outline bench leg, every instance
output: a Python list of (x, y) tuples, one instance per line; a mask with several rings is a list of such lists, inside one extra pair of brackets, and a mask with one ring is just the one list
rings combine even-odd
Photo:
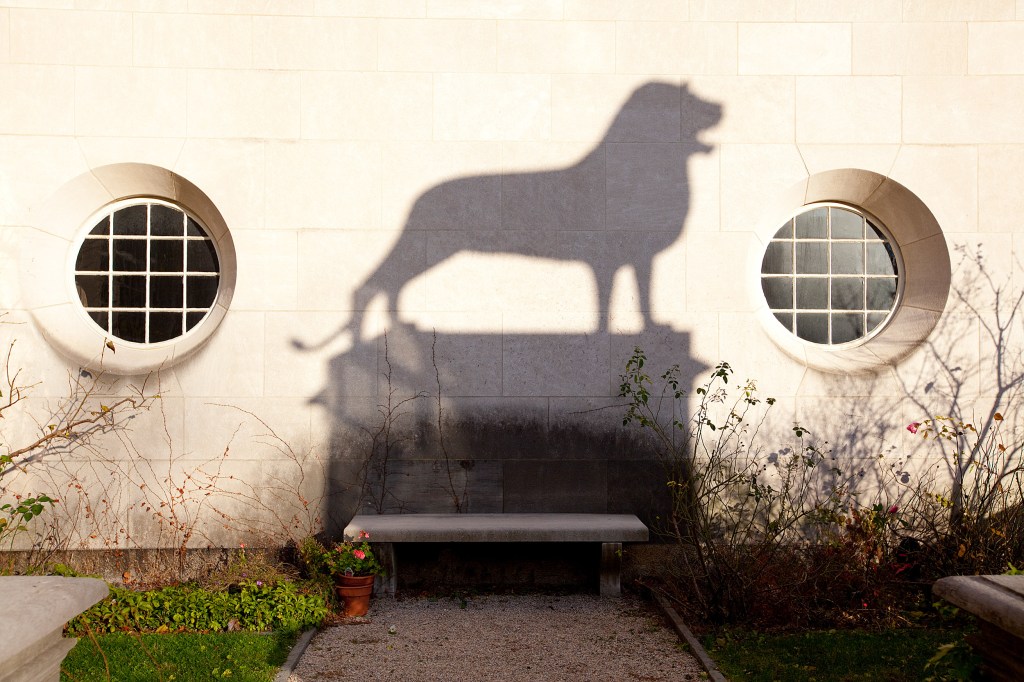
[(600, 581), (600, 596), (605, 597), (621, 597), (621, 586), (620, 581), (622, 557), (622, 543), (602, 543), (601, 552)]
[(396, 592), (397, 582), (397, 567), (393, 543), (374, 543), (374, 551), (379, 561), (386, 572), (385, 576), (377, 576), (374, 587), (376, 594), (387, 596), (394, 596)]

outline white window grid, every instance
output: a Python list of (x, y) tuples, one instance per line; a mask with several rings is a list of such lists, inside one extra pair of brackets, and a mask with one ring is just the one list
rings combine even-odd
[[(822, 203), (807, 206), (796, 216), (791, 217), (779, 230), (776, 235), (788, 229), (792, 236), (776, 237), (771, 240), (771, 244), (787, 244), (790, 248), (790, 273), (762, 273), (762, 280), (790, 280), (790, 307), (769, 307), (777, 320), (798, 337), (797, 314), (823, 314), (827, 323), (827, 345), (843, 345), (851, 341), (833, 343), (833, 315), (859, 315), (865, 333), (853, 342), (860, 342), (878, 333), (885, 325), (886, 321), (898, 304), (902, 286), (899, 253), (893, 246), (894, 242), (885, 229), (860, 210), (843, 204)], [(827, 212), (826, 237), (798, 237), (795, 222), (798, 216), (819, 208), (835, 208), (853, 213), (861, 217), (864, 222), (862, 238), (832, 237), (832, 211)], [(828, 267), (826, 273), (797, 273), (797, 244), (823, 244)], [(832, 281), (837, 278), (846, 279), (859, 279), (861, 283), (861, 306), (857, 308), (833, 308)], [(860, 244), (861, 273), (834, 272), (832, 244)], [(890, 308), (870, 308), (867, 304), (868, 280), (895, 280), (896, 292)], [(826, 305), (818, 308), (810, 307), (802, 308), (797, 306), (797, 280), (819, 281), (825, 289)], [(891, 273), (868, 273), (868, 245), (884, 244), (892, 256), (895, 270)], [(874, 316), (882, 315), (886, 318), (873, 325), (869, 324), (869, 315)], [(789, 322), (787, 326), (778, 315), (789, 315)]]
[[(114, 335), (112, 313), (144, 313), (144, 343), (150, 343), (150, 313), (172, 313), (181, 315), (181, 336), (200, 323), (202, 318), (195, 319), (190, 325), (189, 314), (205, 315), (216, 305), (216, 295), (209, 306), (187, 306), (189, 278), (209, 278), (219, 280), (220, 255), (216, 255), (218, 271), (190, 271), (188, 264), (189, 242), (208, 242), (216, 253), (215, 244), (195, 218), (191, 216), (180, 207), (170, 203), (151, 199), (144, 202), (134, 201), (122, 202), (106, 209), (104, 217), (100, 221), (90, 222), (90, 233), (84, 237), (83, 242), (107, 241), (107, 268), (99, 270), (74, 270), (74, 276), (107, 276), (107, 305), (93, 306), (83, 306), (86, 312), (92, 314), (98, 313), (106, 315), (105, 330)], [(114, 240), (141, 241), (146, 243), (145, 268), (138, 270), (114, 270)], [(113, 305), (116, 277), (145, 277), (145, 307), (117, 306)], [(182, 270), (151, 270), (152, 243), (157, 241), (179, 242), (183, 243)], [(168, 278), (177, 276), (182, 284), (182, 307), (156, 307), (151, 305), (153, 277)], [(146, 235), (114, 234), (113, 219), (118, 210), (141, 205), (146, 207)], [(152, 235), (152, 208), (155, 204), (169, 207), (181, 215), (182, 230), (180, 235)], [(103, 221), (108, 223), (107, 234), (95, 235), (91, 233)], [(190, 221), (200, 235), (188, 234)]]

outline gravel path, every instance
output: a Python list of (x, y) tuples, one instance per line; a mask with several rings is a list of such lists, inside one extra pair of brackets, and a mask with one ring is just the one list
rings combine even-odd
[(308, 682), (332, 680), (362, 680), (472, 682), (488, 680), (514, 681), (697, 680), (702, 669), (655, 610), (636, 596), (610, 600), (588, 595), (551, 596), (547, 595), (512, 596), (494, 595), (462, 600), (449, 598), (375, 599), (365, 620), (326, 628), (314, 637), (288, 682)]

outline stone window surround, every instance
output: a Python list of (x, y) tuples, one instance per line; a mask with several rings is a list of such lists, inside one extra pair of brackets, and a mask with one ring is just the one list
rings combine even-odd
[[(765, 208), (762, 221), (756, 228), (756, 248), (752, 248), (747, 280), (748, 294), (765, 332), (783, 351), (807, 366), (824, 371), (847, 373), (878, 370), (881, 366), (894, 364), (917, 348), (929, 335), (940, 318), (947, 302), (951, 279), (951, 264), (947, 245), (938, 222), (924, 203), (908, 189), (891, 178), (863, 169), (836, 169), (812, 175), (793, 186)], [(836, 202), (853, 206), (878, 219), (888, 230), (902, 259), (900, 295), (896, 308), (882, 330), (859, 343), (832, 347), (810, 343), (798, 338), (778, 323), (768, 306), (761, 289), (761, 264), (768, 245), (782, 223), (805, 206), (826, 202)]]
[[(233, 294), (237, 272), (234, 244), (223, 217), (208, 196), (186, 179), (166, 169), (146, 164), (122, 163), (98, 167), (69, 181), (41, 204), (31, 219), (31, 231), (21, 259), (22, 296), (27, 310), (48, 342), (62, 354), (85, 367), (121, 375), (141, 374), (171, 366), (187, 358), (206, 342), (226, 315)], [(206, 318), (186, 335), (164, 343), (149, 345), (123, 343), (113, 339), (116, 352), (104, 351), (105, 343), (112, 338), (93, 322), (80, 304), (74, 280), (74, 268), (83, 235), (92, 225), (87, 222), (105, 207), (130, 198), (154, 198), (177, 205), (198, 217), (214, 242), (220, 259), (221, 282), (216, 303)]]

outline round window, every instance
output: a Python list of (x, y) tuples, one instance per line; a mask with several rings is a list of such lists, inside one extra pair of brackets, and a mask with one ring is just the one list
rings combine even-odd
[(58, 351), (81, 366), (122, 375), (136, 375), (166, 369), (189, 358), (209, 341), (229, 312), (238, 268), (232, 236), (219, 210), (202, 190), (183, 177), (158, 166), (127, 163), (97, 167), (70, 180), (39, 206), (32, 219), (31, 239), (25, 240), (21, 268), (21, 289), (26, 307), (43, 336)]
[(863, 212), (848, 205), (824, 203), (807, 206), (783, 224), (768, 244), (761, 263), (761, 288), (771, 313), (789, 331), (807, 342), (829, 346), (857, 343), (880, 332), (895, 310), (900, 291), (900, 256), (886, 230), (879, 222)]
[(836, 373), (875, 372), (908, 356), (927, 338), (944, 312), (950, 286), (951, 268), (947, 244), (937, 220), (920, 198), (896, 180), (870, 171), (849, 168), (824, 171), (809, 176), (764, 203), (764, 218), (756, 228), (757, 246), (749, 251), (748, 290), (755, 314), (769, 338), (783, 351), (809, 368)]
[(210, 312), (216, 301), (220, 277), (219, 260), (214, 242), (201, 224), (178, 206), (159, 200), (132, 200), (109, 207), (85, 237), (77, 256), (74, 275), (79, 300), (91, 319), (104, 331), (122, 341), (151, 344), (173, 340), (193, 329)]

